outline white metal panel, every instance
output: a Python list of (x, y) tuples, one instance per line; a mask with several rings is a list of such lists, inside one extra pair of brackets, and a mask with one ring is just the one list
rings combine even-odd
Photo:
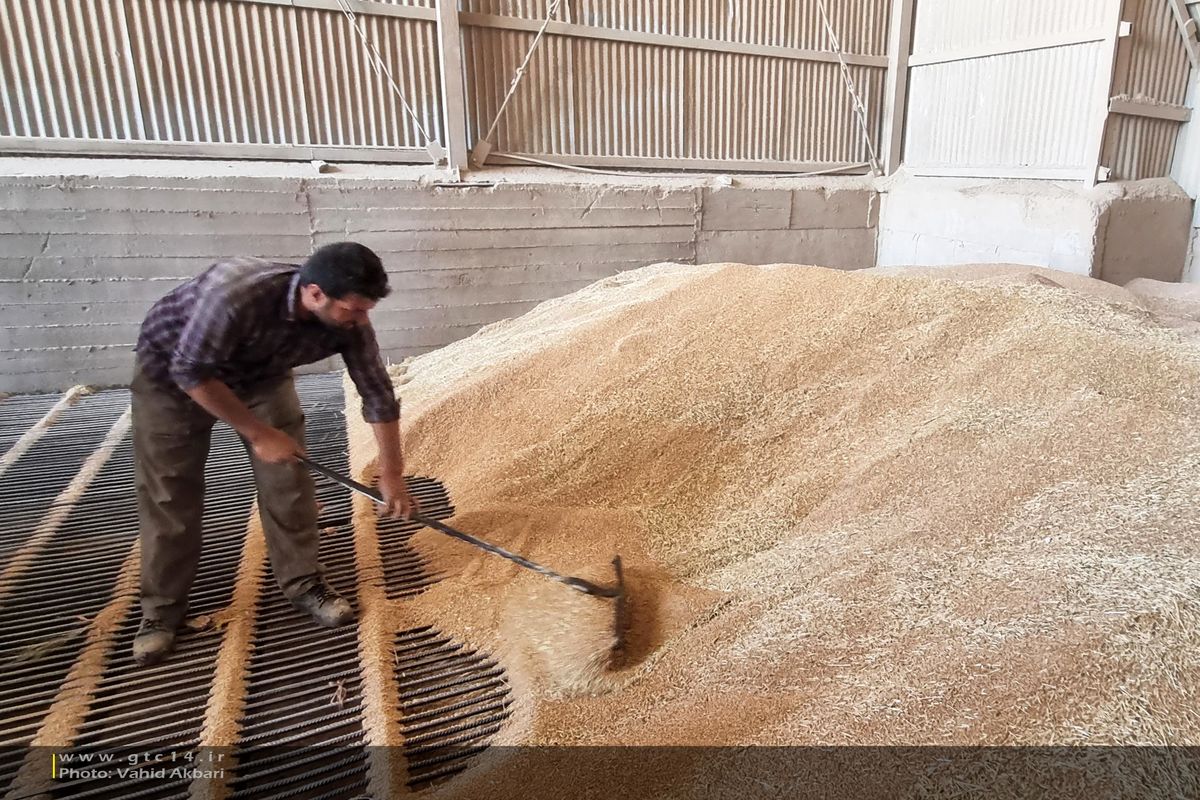
[[(1191, 197), (1200, 197), (1200, 119), (1194, 112), (1192, 119), (1181, 128), (1170, 174)], [(1200, 101), (1200, 77), (1193, 75), (1189, 85), (1186, 100), (1188, 106), (1195, 109)], [(1195, 226), (1200, 227), (1200, 202), (1197, 206)]]
[(1096, 43), (1038, 50), (917, 67), (912, 70), (906, 163), (916, 171), (976, 171), (998, 175), (1047, 173), (1085, 173), (1088, 169), (1088, 144), (1095, 118), (1096, 84), (1109, 62), (1104, 43)]
[(917, 4), (913, 47), (915, 55), (927, 55), (964, 50), (1099, 29), (1104, 24), (1106, 3), (1094, 0), (946, 0), (920, 0)]

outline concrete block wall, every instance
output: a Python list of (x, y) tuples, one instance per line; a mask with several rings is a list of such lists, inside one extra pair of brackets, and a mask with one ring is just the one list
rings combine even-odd
[[(1018, 263), (1057, 268), (1123, 284), (1138, 276), (1173, 281), (1186, 274), (1194, 202), (1170, 179), (1087, 188), (1064, 182), (897, 177), (877, 182), (864, 178), (764, 179), (595, 177), (547, 170), (498, 170), (471, 184), (446, 184), (429, 168), (356, 165), (328, 175), (298, 164), (67, 159), (0, 159), (0, 362), (0, 392), (53, 390), (77, 383), (108, 385), (127, 382), (140, 321), (154, 300), (224, 255), (251, 255), (298, 262), (321, 243), (357, 239), (381, 252), (396, 290), (373, 315), (386, 358), (395, 361), (450, 343), (491, 322), (520, 315), (537, 304), (618, 272), (658, 262), (806, 263), (838, 268), (976, 263)], [(332, 359), (310, 369), (334, 369)]]
[(665, 189), (514, 184), (474, 188), (424, 187), (397, 181), (358, 180), (351, 182), (312, 181), (306, 185), (305, 195), (312, 215), (312, 246), (349, 239), (376, 249), (388, 267), (394, 291), (373, 317), (382, 348), (395, 361), (463, 338), (489, 322), (519, 316), (546, 299), (568, 294), (608, 275), (662, 261), (692, 262), (697, 198), (694, 188)]
[(870, 267), (875, 264), (876, 234), (879, 205), (877, 192), (868, 182), (844, 179), (836, 185), (809, 185), (793, 188), (730, 187), (704, 190), (702, 219), (697, 248), (699, 263), (733, 262), (752, 263), (800, 263), (847, 269)]
[(1042, 266), (1102, 279), (1121, 285), (1136, 277), (1178, 281), (1184, 272), (1193, 202), (1171, 179), (1161, 179), (1087, 187), (1077, 182), (1027, 181), (917, 177), (901, 174), (881, 183), (882, 207), (879, 225), (878, 262), (880, 266), (980, 264), (997, 263)]
[[(844, 178), (723, 186), (701, 179), (602, 179), (538, 170), (488, 173), (489, 182), (469, 186), (441, 184), (427, 168), (352, 166), (328, 175), (299, 164), (61, 159), (0, 159), (0, 299), (5, 309), (0, 331), (1, 392), (48, 391), (79, 383), (110, 385), (127, 383), (139, 324), (153, 301), (224, 255), (248, 255), (298, 262), (323, 242), (356, 239), (381, 252), (395, 290), (373, 316), (386, 358), (397, 361), (465, 337), (483, 325), (522, 314), (541, 301), (571, 292), (608, 275), (662, 261), (802, 262), (841, 267), (870, 267), (874, 262), (875, 191), (864, 180)], [(339, 364), (329, 360), (310, 369), (333, 369)]]
[(1015, 263), (1049, 267), (1082, 274), (1091, 273), (1099, 214), (1094, 204), (1078, 192), (1043, 182), (994, 181), (911, 177), (895, 179), (884, 188), (879, 235), (879, 266), (927, 265), (934, 266), (972, 263)]
[(1103, 204), (1101, 248), (1093, 276), (1120, 286), (1139, 277), (1168, 282), (1177, 282), (1185, 279), (1190, 241), (1194, 202), (1173, 180), (1155, 179), (1123, 185), (1118, 193)]
[(4, 369), (0, 391), (27, 391), (59, 388), (74, 383), (127, 383), (132, 349), (142, 317), (153, 302), (182, 280), (203, 270), (217, 255), (238, 252), (288, 259), (301, 258), (310, 246), (308, 214), (299, 179), (276, 177), (245, 178), (231, 186), (226, 178), (211, 175), (191, 178), (108, 174), (53, 177), (18, 175), (0, 178), (0, 299), (5, 309), (0, 335), (0, 355)]

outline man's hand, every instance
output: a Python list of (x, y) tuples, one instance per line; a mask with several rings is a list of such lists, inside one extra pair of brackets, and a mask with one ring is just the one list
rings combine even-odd
[(417, 501), (410, 494), (404, 479), (405, 467), (400, 438), (399, 420), (391, 422), (381, 423), (371, 423), (379, 449), (379, 466), (380, 474), (378, 487), (385, 501), (380, 513), (399, 518), (409, 518), (420, 510)]
[(215, 417), (224, 421), (249, 442), (256, 458), (265, 463), (278, 464), (289, 462), (303, 452), (299, 443), (286, 433), (263, 422), (237, 397), (227, 385), (217, 379), (211, 379), (184, 391), (199, 405)]
[(261, 431), (257, 432), (251, 443), (255, 456), (261, 461), (272, 464), (282, 464), (293, 460), (304, 451), (298, 442), (282, 430), (271, 427), (264, 427)]
[(409, 493), (402, 471), (389, 471), (381, 473), (378, 485), (386, 505), (381, 509), (381, 513), (397, 518), (410, 518), (412, 514), (419, 513), (420, 509), (418, 501)]

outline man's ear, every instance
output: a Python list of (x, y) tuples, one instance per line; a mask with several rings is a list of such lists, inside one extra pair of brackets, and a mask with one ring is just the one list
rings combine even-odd
[(320, 286), (315, 283), (310, 283), (301, 288), (302, 295), (313, 305), (318, 306), (324, 305), (326, 296)]

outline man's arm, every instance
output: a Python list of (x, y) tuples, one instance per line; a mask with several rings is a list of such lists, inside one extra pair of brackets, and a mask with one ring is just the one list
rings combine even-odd
[(217, 366), (229, 359), (241, 333), (229, 298), (223, 290), (213, 289), (203, 295), (181, 333), (169, 366), (170, 375), (179, 387), (199, 405), (215, 417), (224, 421), (250, 442), (257, 458), (268, 463), (284, 463), (302, 452), (299, 444), (285, 433), (259, 420), (225, 383), (212, 376)]
[(379, 454), (379, 488), (386, 502), (386, 513), (395, 516), (407, 518), (413, 513), (419, 513), (419, 503), (409, 492), (404, 477), (405, 467), (401, 441), (399, 421), (391, 422), (371, 423)]
[(241, 401), (225, 383), (216, 379), (209, 379), (185, 391), (193, 400), (213, 416), (227, 423), (250, 443), (257, 458), (266, 463), (283, 463), (293, 459), (303, 451), (299, 443), (286, 433), (263, 422)]
[(362, 398), (363, 419), (371, 425), (377, 443), (379, 458), (379, 489), (385, 500), (387, 514), (398, 517), (407, 517), (419, 511), (419, 505), (409, 492), (404, 477), (404, 459), (401, 442), (400, 425), (400, 406), (395, 397), (394, 387), (383, 363), (373, 329), (368, 325), (356, 330), (351, 342), (342, 353), (349, 374)]
[(399, 420), (394, 422), (371, 423), (379, 454), (379, 467), (381, 472), (402, 472), (404, 468), (404, 462), (399, 425)]

